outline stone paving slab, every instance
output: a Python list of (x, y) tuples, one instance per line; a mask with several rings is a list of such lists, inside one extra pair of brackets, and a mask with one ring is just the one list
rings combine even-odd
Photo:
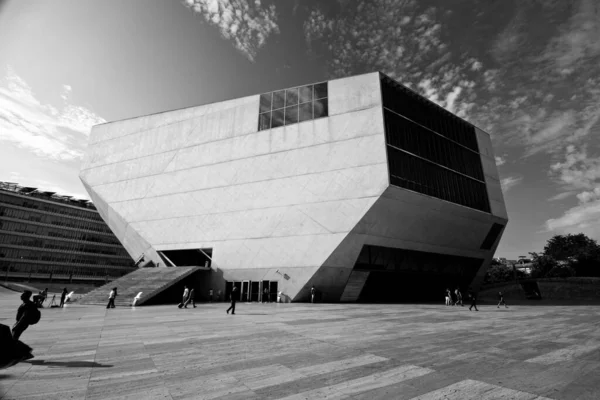
[[(505, 399), (528, 400), (563, 399), (600, 399), (600, 314), (597, 306), (517, 306), (499, 310), (494, 306), (481, 306), (479, 312), (469, 312), (468, 308), (427, 305), (303, 304), (238, 304), (235, 316), (225, 314), (226, 304), (201, 304), (195, 309), (180, 310), (173, 306), (106, 309), (100, 306), (70, 305), (63, 309), (42, 309), (42, 321), (23, 333), (22, 339), (34, 349), (35, 359), (0, 372), (0, 399), (366, 399)], [(11, 326), (19, 303), (18, 294), (1, 293), (0, 298), (0, 322)]]

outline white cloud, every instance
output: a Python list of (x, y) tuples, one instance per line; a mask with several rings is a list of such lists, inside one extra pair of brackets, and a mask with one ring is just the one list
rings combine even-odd
[(88, 109), (65, 102), (61, 110), (51, 105), (41, 103), (35, 96), (30, 86), (8, 66), (6, 75), (0, 85), (0, 141), (6, 141), (31, 151), (36, 155), (64, 161), (81, 158), (91, 127), (92, 126), (106, 121)]
[(506, 158), (501, 156), (495, 156), (495, 162), (497, 166), (501, 166), (505, 164), (506, 162)]
[(518, 177), (510, 176), (512, 177), (508, 177), (501, 179), (501, 183), (502, 191), (505, 193), (509, 191), (512, 188), (517, 185), (522, 181), (523, 177)]
[(568, 192), (563, 192), (556, 195), (548, 199), (548, 201), (557, 201), (565, 199), (575, 194), (575, 192), (571, 191), (566, 191)]
[(245, 55), (250, 61), (254, 61), (258, 50), (265, 44), (268, 37), (279, 32), (276, 9), (274, 4), (264, 8), (259, 0), (185, 0), (186, 7), (203, 16), (208, 23), (217, 27), (224, 38), (233, 42), (236, 49)]
[(581, 203), (588, 203), (591, 201), (600, 200), (600, 187), (597, 187), (592, 190), (579, 193), (576, 197), (579, 199)]
[(600, 36), (600, 3), (596, 0), (580, 0), (576, 12), (571, 16), (570, 20), (561, 27), (561, 33), (550, 42), (542, 57), (543, 60), (554, 63), (557, 70), (561, 75), (571, 75), (579, 65), (581, 61), (587, 58), (592, 59), (600, 55), (600, 42), (598, 39)]
[(600, 234), (600, 200), (595, 200), (589, 202), (583, 203), (566, 211), (561, 217), (554, 219), (550, 219), (546, 221), (545, 226), (548, 231), (560, 231), (566, 233), (571, 233), (584, 232), (594, 237), (598, 237)]

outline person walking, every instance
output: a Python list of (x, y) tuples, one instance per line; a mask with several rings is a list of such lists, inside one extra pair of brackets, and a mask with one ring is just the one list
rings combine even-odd
[(507, 304), (505, 302), (503, 293), (500, 291), (499, 290), (498, 297), (499, 300), (497, 308), (500, 308), (500, 305), (502, 304), (506, 307), (504, 308), (508, 308)]
[(446, 291), (446, 298), (445, 296), (446, 302), (446, 306), (451, 306), (452, 304), (452, 299), (451, 292), (449, 288), (447, 288)]
[(476, 293), (472, 290), (470, 290), (469, 293), (469, 297), (471, 300), (471, 304), (469, 308), (470, 312), (474, 306), (476, 312), (477, 311), (478, 311), (476, 303), (477, 303), (477, 297)]
[(230, 310), (232, 315), (235, 314), (235, 306), (237, 299), (237, 287), (234, 286), (230, 295), (231, 304), (229, 308), (227, 309), (227, 313), (228, 315)]
[(184, 286), (184, 290), (182, 298), (182, 302), (180, 304), (179, 302), (178, 308), (182, 308), (185, 304), (188, 298), (189, 294), (189, 290), (187, 286)]
[(64, 306), (65, 300), (68, 293), (67, 288), (64, 288), (61, 295), (60, 307), (63, 308)]
[(459, 288), (457, 287), (455, 290), (456, 301), (455, 305), (459, 305), (464, 306), (462, 298), (462, 293), (461, 293)]
[(192, 288), (189, 293), (187, 300), (185, 302), (183, 307), (186, 308), (187, 308), (187, 306), (191, 301), (193, 308), (196, 308), (195, 301), (194, 296), (195, 298), (195, 290), (196, 289)]
[(113, 287), (109, 294), (109, 300), (106, 308), (108, 309), (111, 308), (115, 308), (115, 304), (114, 304), (117, 294), (117, 287)]
[(41, 314), (38, 308), (31, 300), (32, 292), (26, 289), (20, 296), (22, 302), (17, 311), (16, 318), (16, 322), (12, 329), (12, 335), (14, 340), (19, 340), (21, 335), (29, 326), (38, 323), (41, 317)]
[(311, 296), (311, 303), (314, 303), (315, 302), (316, 288), (315, 290), (314, 286), (311, 286), (310, 292)]
[(211, 287), (209, 290), (209, 302), (212, 303), (213, 299), (213, 290)]

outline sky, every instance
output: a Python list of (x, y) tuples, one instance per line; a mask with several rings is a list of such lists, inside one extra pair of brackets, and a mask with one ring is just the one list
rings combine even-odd
[(540, 251), (552, 235), (582, 232), (599, 241), (600, 237), (600, 3), (596, 0), (360, 0), (127, 0), (60, 0), (0, 0), (0, 181), (10, 181), (89, 199), (77, 176), (91, 127), (95, 124), (255, 94), (308, 83), (380, 70), (491, 134), (510, 221), (495, 256), (513, 259), (532, 251)]

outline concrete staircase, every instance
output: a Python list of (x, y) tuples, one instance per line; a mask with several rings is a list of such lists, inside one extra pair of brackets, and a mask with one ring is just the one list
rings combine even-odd
[(370, 273), (369, 271), (352, 271), (340, 300), (340, 302), (355, 302), (357, 301), (368, 278)]
[(118, 295), (115, 302), (115, 306), (131, 306), (133, 300), (138, 293), (142, 292), (141, 298), (137, 301), (136, 305), (141, 305), (156, 295), (197, 271), (206, 269), (202, 267), (163, 267), (159, 268), (141, 268), (94, 290), (77, 300), (75, 304), (107, 304), (110, 291), (113, 287), (117, 287)]

